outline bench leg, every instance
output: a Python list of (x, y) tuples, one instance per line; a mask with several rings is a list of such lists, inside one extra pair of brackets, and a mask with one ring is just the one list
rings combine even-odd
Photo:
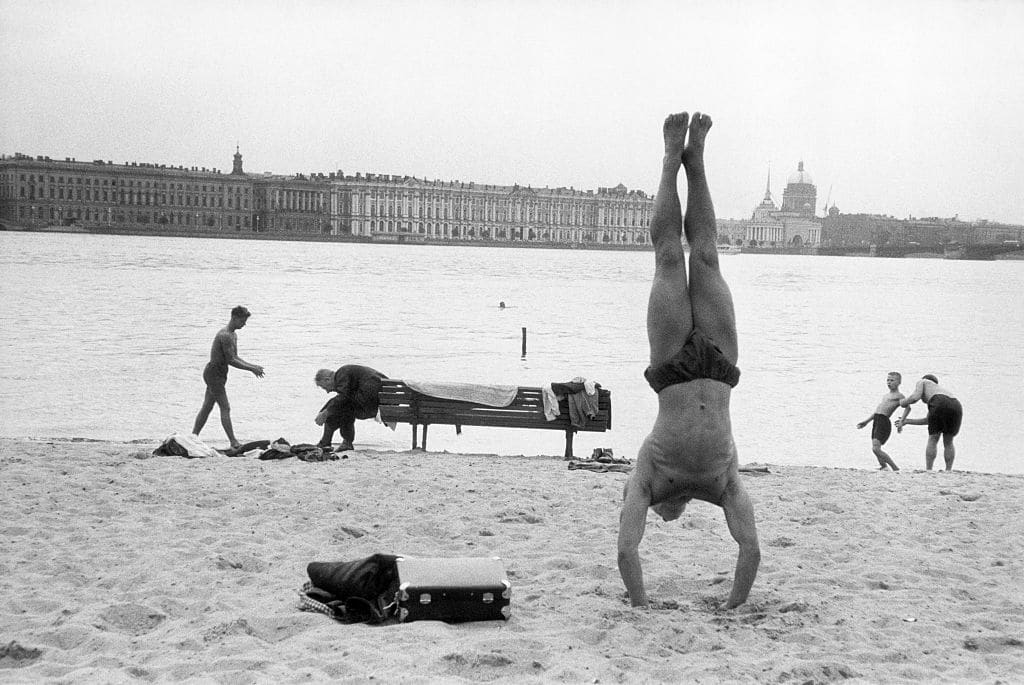
[(415, 450), (417, 446), (417, 437), (418, 427), (416, 423), (412, 423), (412, 449)]
[(567, 461), (573, 459), (573, 439), (575, 431), (571, 430), (566, 430), (566, 442), (564, 458)]
[(426, 447), (427, 435), (428, 424), (424, 424), (423, 427), (422, 443), (421, 444), (423, 450), (426, 451)]

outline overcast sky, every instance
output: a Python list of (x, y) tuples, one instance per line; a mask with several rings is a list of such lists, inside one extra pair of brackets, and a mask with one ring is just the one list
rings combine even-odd
[(800, 159), (817, 184), (820, 214), (828, 197), (842, 211), (1024, 222), (1024, 1), (889, 0), (884, 2), (511, 1), (427, 0), (415, 2), (151, 0), (105, 1), (0, 0), (0, 152), (214, 167), (229, 170), (237, 142), (249, 172), (376, 172), (485, 183), (594, 188), (619, 184), (653, 193), (660, 169), (662, 120), (670, 111), (706, 111), (716, 122), (708, 143), (708, 175), (719, 218), (747, 218), (763, 196), (769, 164), (775, 201)]

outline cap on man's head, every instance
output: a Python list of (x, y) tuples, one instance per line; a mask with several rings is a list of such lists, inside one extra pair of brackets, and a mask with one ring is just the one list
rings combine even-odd
[(241, 305), (238, 305), (231, 310), (231, 316), (235, 318), (240, 318), (245, 319), (249, 318), (251, 314), (249, 310), (245, 307)]
[(927, 374), (922, 377), (922, 378), (928, 380), (929, 380), (937, 384), (938, 380), (936, 376), (932, 374)]

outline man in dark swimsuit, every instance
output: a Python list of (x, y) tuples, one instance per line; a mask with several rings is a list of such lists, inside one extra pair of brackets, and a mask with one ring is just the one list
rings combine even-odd
[[(687, 503), (694, 498), (720, 506), (739, 549), (733, 586), (725, 607), (733, 608), (746, 601), (759, 566), (760, 554), (752, 504), (738, 474), (738, 459), (731, 431), (729, 408), (731, 391), (739, 379), (736, 327), (731, 293), (719, 270), (714, 211), (706, 180), (703, 157), (705, 137), (713, 122), (707, 115), (671, 114), (664, 123), (665, 155), (650, 228), (656, 263), (646, 322), (652, 358), (644, 376), (658, 394), (659, 411), (653, 428), (639, 451), (636, 466), (625, 487), (618, 540), (618, 566), (632, 606), (648, 605), (638, 548), (642, 540), (649, 508), (668, 522), (680, 517)], [(688, 184), (686, 217), (683, 221), (677, 187), (679, 167), (684, 167)], [(681, 240), (683, 229), (690, 247), (689, 272)]]
[(210, 360), (204, 369), (203, 376), (206, 386), (204, 401), (195, 421), (192, 433), (197, 437), (204, 426), (215, 403), (219, 406), (222, 425), (229, 440), (231, 448), (239, 448), (239, 443), (234, 434), (230, 414), (230, 405), (226, 392), (226, 384), (229, 365), (249, 371), (259, 378), (264, 376), (263, 367), (246, 362), (237, 356), (237, 341), (236, 330), (245, 326), (250, 315), (249, 309), (239, 305), (231, 309), (231, 317), (227, 325), (217, 333), (211, 347)]
[[(960, 430), (963, 416), (963, 408), (958, 399), (947, 389), (939, 385), (937, 377), (931, 374), (926, 374), (918, 382), (910, 396), (900, 402), (900, 406), (905, 407), (905, 411), (896, 424), (900, 433), (904, 425), (928, 425), (928, 439), (925, 452), (927, 470), (932, 470), (937, 454), (937, 447), (940, 436), (943, 440), (945, 471), (951, 471), (955, 460), (956, 452), (953, 440)], [(926, 418), (918, 419), (907, 419), (911, 404), (923, 399), (929, 408)]]
[(373, 418), (377, 415), (379, 404), (379, 393), (382, 386), (381, 381), (386, 375), (369, 367), (357, 365), (345, 365), (334, 371), (320, 368), (315, 375), (315, 384), (328, 392), (338, 393), (326, 403), (315, 419), (316, 423), (323, 426), (324, 432), (318, 446), (329, 449), (332, 444), (332, 438), (335, 431), (339, 430), (343, 443), (335, 450), (339, 452), (354, 449), (355, 420)]

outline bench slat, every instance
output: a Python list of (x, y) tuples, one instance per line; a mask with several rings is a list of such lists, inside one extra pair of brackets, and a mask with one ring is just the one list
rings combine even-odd
[(423, 426), (423, 449), (425, 449), (427, 426), (439, 424), (465, 426), (527, 428), (558, 430), (566, 432), (566, 458), (572, 458), (572, 437), (575, 432), (602, 432), (611, 428), (611, 405), (610, 392), (603, 388), (598, 388), (598, 414), (583, 427), (572, 427), (569, 416), (567, 399), (559, 402), (560, 416), (548, 422), (543, 412), (543, 389), (536, 387), (519, 387), (515, 397), (506, 407), (492, 407), (471, 402), (433, 397), (416, 392), (399, 380), (384, 378), (379, 396), (380, 417), (387, 423), (399, 422), (412, 424), (413, 430), (413, 447), (416, 447), (418, 424)]

